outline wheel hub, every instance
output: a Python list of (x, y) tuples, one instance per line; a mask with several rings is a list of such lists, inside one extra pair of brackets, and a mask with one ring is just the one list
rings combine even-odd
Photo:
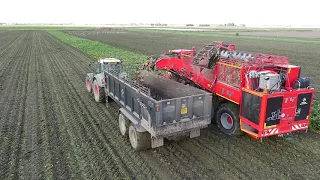
[(223, 127), (223, 128), (227, 129), (231, 129), (232, 128), (234, 123), (233, 124), (233, 120), (232, 116), (227, 113), (223, 113), (221, 116), (221, 123)]

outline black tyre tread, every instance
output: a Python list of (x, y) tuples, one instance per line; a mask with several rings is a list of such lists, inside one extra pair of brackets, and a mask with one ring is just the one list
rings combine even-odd
[(212, 121), (213, 125), (215, 123), (217, 123), (216, 116), (217, 113), (219, 109), (219, 107), (221, 104), (222, 103), (217, 95), (213, 95), (212, 98), (212, 106), (213, 110), (212, 114), (213, 113), (212, 115), (213, 119), (212, 117)]
[[(244, 133), (240, 128), (240, 119), (239, 114), (240, 110), (239, 105), (229, 102), (222, 104), (219, 108), (216, 114), (216, 122), (218, 126), (219, 129), (226, 134), (234, 136), (239, 136), (244, 134)], [(231, 131), (229, 130), (225, 130), (222, 126), (220, 122), (220, 115), (222, 111), (226, 111), (232, 114), (234, 120), (235, 126)]]
[(100, 102), (104, 102), (105, 100), (105, 92), (103, 87), (99, 87), (99, 100)]

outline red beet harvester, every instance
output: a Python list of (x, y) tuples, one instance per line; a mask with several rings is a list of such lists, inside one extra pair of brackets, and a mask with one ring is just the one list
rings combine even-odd
[(257, 53), (243, 52), (237, 51), (235, 45), (214, 41), (197, 52), (194, 48), (190, 50), (181, 49), (173, 50), (152, 63), (156, 70), (166, 70), (168, 73), (167, 77), (172, 78), (177, 81), (206, 90), (213, 93), (212, 106), (212, 115), (221, 131), (229, 135), (238, 135), (244, 132), (255, 138), (260, 139), (270, 136), (279, 135), (302, 130), (307, 130), (309, 125), (312, 103), (314, 96), (314, 90), (310, 85), (310, 79), (307, 77), (300, 77), (301, 67), (291, 64), (288, 58), (284, 56), (269, 55)]

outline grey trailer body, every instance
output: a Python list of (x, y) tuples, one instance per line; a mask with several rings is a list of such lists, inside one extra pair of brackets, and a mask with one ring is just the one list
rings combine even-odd
[[(149, 136), (150, 144), (152, 148), (158, 147), (163, 145), (163, 138), (182, 135), (188, 133), (190, 138), (196, 137), (200, 135), (200, 129), (207, 127), (211, 122), (211, 106), (212, 94), (203, 90), (197, 89), (199, 93), (194, 95), (168, 99), (157, 100), (151, 96), (150, 89), (135, 82), (125, 73), (113, 70), (104, 70), (105, 82), (105, 86), (104, 86), (107, 103), (109, 98), (115, 101), (120, 106), (119, 115), (119, 121), (125, 118), (126, 130), (129, 123), (133, 126), (131, 129), (135, 133), (144, 133), (149, 132), (144, 136)], [(129, 137), (131, 142), (130, 131), (130, 127), (129, 130)], [(191, 89), (195, 87), (187, 87)], [(123, 132), (123, 136), (127, 133)]]

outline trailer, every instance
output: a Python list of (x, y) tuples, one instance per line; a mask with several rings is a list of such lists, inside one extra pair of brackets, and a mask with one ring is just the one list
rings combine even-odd
[[(152, 148), (156, 148), (164, 145), (164, 138), (170, 138), (188, 135), (188, 137), (192, 138), (200, 136), (200, 130), (207, 127), (211, 122), (211, 109), (212, 93), (192, 87), (187, 87), (192, 89), (189, 94), (184, 92), (177, 96), (159, 96), (157, 89), (169, 91), (174, 91), (178, 89), (185, 88), (186, 85), (158, 76), (171, 83), (176, 83), (174, 87), (160, 87), (152, 89), (141, 84), (138, 79), (129, 74), (131, 71), (124, 72), (120, 61), (113, 61), (99, 61), (102, 67), (103, 72), (98, 72), (100, 80), (95, 79), (95, 75), (89, 74), (93, 82), (99, 81), (100, 83), (93, 83), (94, 94), (96, 102), (106, 102), (106, 107), (112, 101), (116, 102), (119, 107), (118, 116), (119, 128), (120, 132), (123, 136), (128, 137), (133, 148), (138, 151)], [(105, 74), (101, 79), (101, 73)]]

